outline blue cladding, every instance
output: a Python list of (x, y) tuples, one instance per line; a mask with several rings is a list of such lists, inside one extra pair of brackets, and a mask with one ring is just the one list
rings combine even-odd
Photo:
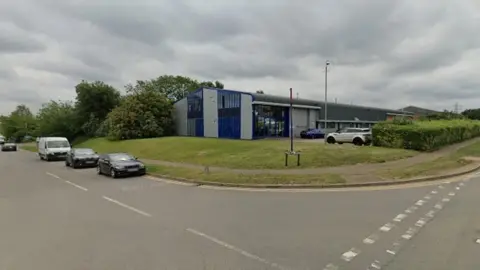
[(195, 119), (195, 136), (198, 137), (203, 137), (204, 135), (204, 123), (203, 118), (199, 119), (197, 119), (199, 118)]
[(203, 105), (203, 90), (198, 90), (188, 95), (187, 100), (188, 109), (187, 112), (187, 119), (188, 117), (187, 125), (188, 135), (191, 136), (204, 137), (204, 128)]
[(241, 139), (241, 93), (235, 92), (218, 90), (217, 102), (218, 114), (218, 138), (224, 138)]

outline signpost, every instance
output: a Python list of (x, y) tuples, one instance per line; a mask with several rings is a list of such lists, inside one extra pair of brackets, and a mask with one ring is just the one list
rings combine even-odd
[(285, 151), (285, 166), (288, 166), (288, 158), (291, 154), (292, 155), (297, 157), (297, 166), (300, 166), (300, 152), (295, 152), (294, 149), (294, 131), (293, 112), (293, 90), (294, 89), (290, 88), (290, 105), (289, 110), (290, 136), (290, 149), (289, 151)]

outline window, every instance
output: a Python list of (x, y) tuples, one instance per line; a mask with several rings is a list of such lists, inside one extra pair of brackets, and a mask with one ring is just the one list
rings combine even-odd
[(68, 141), (63, 141), (63, 140), (61, 141), (47, 141), (46, 144), (47, 148), (65, 148), (70, 147), (70, 145)]
[(336, 123), (334, 122), (327, 122), (327, 128), (336, 128)]

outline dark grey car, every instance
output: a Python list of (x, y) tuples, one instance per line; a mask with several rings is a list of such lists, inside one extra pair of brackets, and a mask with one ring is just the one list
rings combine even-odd
[(146, 175), (146, 170), (145, 165), (134, 157), (126, 153), (111, 153), (100, 155), (97, 168), (97, 174), (104, 174), (109, 175), (113, 178), (116, 178), (120, 176), (141, 175)]
[(17, 151), (17, 145), (14, 143), (3, 143), (5, 144), (1, 145), (1, 151), (5, 152), (6, 151)]
[(98, 164), (99, 157), (95, 151), (91, 149), (87, 148), (73, 148), (67, 155), (65, 161), (65, 166), (71, 166), (72, 168), (87, 167), (96, 167)]

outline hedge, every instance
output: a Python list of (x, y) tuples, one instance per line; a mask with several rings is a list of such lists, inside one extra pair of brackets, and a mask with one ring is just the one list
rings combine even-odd
[(373, 144), (377, 146), (392, 148), (399, 148), (410, 149), (420, 151), (433, 151), (445, 146), (464, 141), (475, 137), (480, 136), (480, 121), (472, 120), (434, 120), (430, 121), (415, 121), (408, 123), (404, 123), (382, 122), (377, 124), (372, 128)]

